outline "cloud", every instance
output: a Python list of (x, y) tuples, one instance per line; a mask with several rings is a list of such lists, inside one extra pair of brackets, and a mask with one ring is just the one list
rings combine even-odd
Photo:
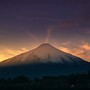
[(71, 45), (73, 43), (69, 41), (65, 41), (67, 42), (63, 42), (62, 45), (67, 46), (67, 45)]
[(62, 50), (66, 52), (71, 53), (71, 50), (69, 48), (65, 47), (60, 47), (60, 50)]
[(18, 18), (26, 19), (34, 21), (39, 21), (37, 22), (44, 21), (50, 21), (54, 22), (58, 22), (61, 21), (55, 18), (45, 17), (47, 16), (43, 17), (28, 17), (22, 16), (21, 18), (21, 16)]
[(7, 49), (6, 52), (12, 55), (17, 55), (24, 52), (28, 51), (27, 48), (22, 48), (18, 50), (13, 50), (15, 49), (11, 50), (13, 49)]
[(28, 51), (28, 49), (26, 48), (21, 48), (17, 50), (13, 49), (6, 49), (1, 52), (0, 53), (0, 61), (3, 61), (4, 60), (15, 56)]
[(90, 45), (87, 43), (81, 46), (81, 48), (83, 48), (85, 50), (90, 51)]
[(5, 56), (4, 54), (0, 54), (0, 61), (2, 61), (7, 58)]
[(64, 43), (66, 44), (64, 46), (60, 46), (60, 48), (59, 49), (63, 51), (71, 54), (77, 56), (86, 60), (90, 62), (90, 45), (87, 43), (85, 43), (74, 48), (75, 47), (71, 48), (67, 46), (65, 46), (69, 44)]

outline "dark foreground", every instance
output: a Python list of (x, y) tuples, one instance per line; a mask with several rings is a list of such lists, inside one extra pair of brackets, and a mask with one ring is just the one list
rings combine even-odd
[(28, 78), (24, 76), (19, 76), (13, 79), (10, 78), (6, 79), (0, 79), (0, 90), (90, 90), (90, 71), (86, 74), (79, 74), (75, 75), (61, 76), (49, 77), (51, 76), (47, 77), (44, 77), (40, 79), (35, 79), (33, 80)]

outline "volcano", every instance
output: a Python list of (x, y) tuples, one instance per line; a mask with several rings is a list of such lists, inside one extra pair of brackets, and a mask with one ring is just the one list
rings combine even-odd
[[(0, 63), (0, 75), (2, 76), (6, 76), (7, 73), (7, 76), (14, 76), (22, 74), (27, 75), (33, 77), (38, 77), (48, 75), (54, 75), (69, 74), (73, 73), (80, 72), (80, 73), (88, 71), (90, 68), (90, 63), (80, 58), (70, 54), (62, 51), (56, 48), (48, 43), (43, 43), (45, 44), (42, 44), (36, 48), (27, 52), (6, 60)], [(3, 70), (3, 74), (2, 72)]]
[(19, 65), (30, 64), (34, 64), (37, 63), (35, 64), (44, 63), (54, 63), (69, 64), (78, 64), (76, 65), (80, 64), (87, 63), (87, 62), (78, 57), (72, 55), (64, 52), (58, 49), (47, 43), (43, 43), (45, 44), (42, 44), (38, 47), (32, 50), (27, 52), (14, 57), (6, 60), (2, 62), (1, 63), (0, 65), (3, 66)]

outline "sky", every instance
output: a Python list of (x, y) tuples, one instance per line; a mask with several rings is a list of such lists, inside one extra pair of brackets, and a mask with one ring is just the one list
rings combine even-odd
[(0, 0), (0, 61), (2, 61), (8, 58), (10, 58), (19, 54), (25, 52), (34, 48), (41, 44), (46, 42), (51, 44), (58, 48), (59, 49), (72, 54), (80, 57), (84, 59), (85, 60), (90, 62), (90, 0)]

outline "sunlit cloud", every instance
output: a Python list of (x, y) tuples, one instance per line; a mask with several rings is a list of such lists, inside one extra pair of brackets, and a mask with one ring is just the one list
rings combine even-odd
[(62, 45), (66, 46), (72, 44), (72, 42), (68, 41), (67, 42), (63, 42)]
[(12, 49), (14, 50), (10, 49), (7, 49), (6, 52), (12, 55), (17, 55), (24, 52), (29, 51), (25, 48), (20, 48), (22, 49), (16, 50)]
[(84, 44), (82, 45), (74, 48), (70, 48), (67, 46), (61, 46), (59, 49), (63, 51), (71, 54), (79, 57), (84, 59), (85, 60), (90, 62), (90, 48), (89, 44)]
[(4, 54), (0, 54), (0, 61), (2, 61), (7, 58), (6, 57)]
[(62, 50), (69, 53), (73, 53), (72, 52), (69, 48), (65, 47), (60, 47), (60, 50)]
[(4, 60), (15, 56), (28, 51), (28, 49), (26, 48), (22, 48), (17, 50), (13, 49), (7, 49), (0, 53), (0, 61), (3, 61)]
[(89, 50), (90, 52), (90, 45), (87, 43), (83, 45), (80, 47), (88, 51)]

